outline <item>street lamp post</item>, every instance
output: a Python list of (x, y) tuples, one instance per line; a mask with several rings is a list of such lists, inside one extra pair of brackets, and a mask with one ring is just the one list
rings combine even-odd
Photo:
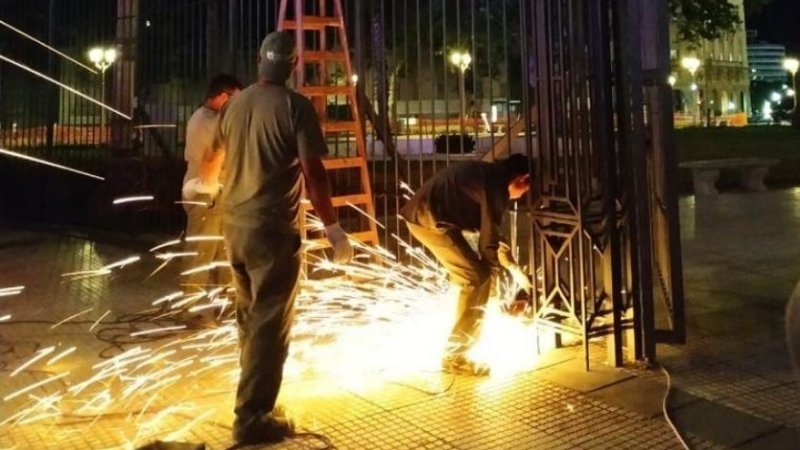
[(700, 60), (695, 57), (686, 57), (681, 60), (681, 66), (691, 73), (692, 81), (690, 89), (693, 93), (692, 98), (693, 104), (693, 124), (696, 125), (697, 121), (697, 114), (699, 110), (699, 104), (697, 96), (697, 86), (695, 78), (695, 75), (701, 64)]
[(793, 58), (786, 58), (783, 63), (783, 67), (791, 74), (793, 86), (794, 95), (793, 110), (797, 109), (798, 102), (797, 97), (797, 73), (800, 68), (800, 60)]
[[(88, 54), (89, 60), (101, 71), (101, 101), (105, 106), (106, 102), (105, 72), (116, 60), (118, 56), (117, 52), (115, 48), (108, 48), (96, 47), (89, 50)], [(106, 130), (106, 113), (105, 108), (101, 108), (101, 124), (100, 122), (101, 138), (104, 143), (105, 142)]]
[(459, 87), (461, 107), (460, 118), (461, 133), (463, 133), (465, 128), (466, 108), (465, 72), (469, 67), (472, 61), (470, 53), (455, 51), (450, 54), (450, 62), (457, 67), (459, 75)]

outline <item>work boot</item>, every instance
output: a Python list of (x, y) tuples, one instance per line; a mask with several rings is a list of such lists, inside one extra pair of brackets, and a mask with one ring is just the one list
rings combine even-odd
[(473, 361), (463, 355), (457, 354), (459, 355), (449, 355), (443, 358), (442, 363), (442, 368), (443, 372), (461, 375), (478, 376), (488, 376), (490, 373), (490, 369), (487, 365)]
[(292, 420), (284, 416), (283, 410), (281, 409), (265, 416), (264, 419), (249, 425), (244, 429), (234, 426), (234, 430), (233, 437), (237, 447), (248, 445), (276, 443), (280, 442), (287, 438), (294, 436), (295, 432), (295, 425)]

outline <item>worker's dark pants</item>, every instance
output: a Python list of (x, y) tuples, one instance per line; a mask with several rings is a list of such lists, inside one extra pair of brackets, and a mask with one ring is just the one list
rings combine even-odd
[(460, 288), (456, 312), (456, 322), (451, 332), (449, 352), (455, 355), (462, 355), (467, 352), (472, 344), (478, 337), (481, 329), (484, 309), (491, 292), (491, 269), (469, 245), (459, 229), (434, 230), (407, 223), (409, 229), (413, 236), (427, 248), (448, 272), (451, 282)]
[[(209, 206), (187, 204), (183, 205), (187, 215), (186, 236), (222, 236), (222, 217), (219, 206), (214, 204), (214, 200), (209, 195), (198, 195), (191, 201), (206, 202)], [(228, 258), (225, 253), (224, 244), (221, 240), (185, 242), (184, 250), (190, 252), (198, 252), (197, 256), (187, 257), (184, 261), (184, 271), (207, 265), (215, 261), (224, 261)], [(185, 277), (182, 284), (208, 289), (221, 285), (226, 285), (230, 283), (230, 272), (227, 268), (221, 267), (194, 273)]]
[(231, 264), (237, 294), (236, 305), (236, 318), (239, 335), (241, 373), (236, 395), (235, 410), (234, 436), (242, 438), (265, 424), (276, 403), (283, 375), (283, 367), (288, 353), (290, 329), (293, 319), (295, 298), (298, 291), (301, 262), (301, 240), (299, 235), (289, 235), (259, 228), (246, 228), (226, 223), (224, 229), (225, 239)]

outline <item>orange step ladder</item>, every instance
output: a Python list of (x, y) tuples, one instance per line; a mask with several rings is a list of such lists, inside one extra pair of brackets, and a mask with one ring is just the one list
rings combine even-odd
[[(341, 0), (281, 0), (278, 18), (278, 29), (282, 31), (295, 31), (298, 62), (294, 76), (295, 88), (298, 92), (310, 98), (316, 109), (328, 146), (335, 149), (330, 156), (323, 161), (332, 181), (332, 202), (340, 217), (340, 222), (350, 236), (366, 244), (377, 245), (379, 241), (375, 217), (375, 208), (367, 163), (364, 125), (358, 108), (356, 88), (357, 79), (353, 77)], [(331, 99), (338, 110), (348, 111), (347, 118), (330, 118), (328, 109)], [(323, 248), (328, 246), (326, 239), (310, 239), (315, 245)], [(342, 220), (341, 208), (348, 208), (348, 220)], [(339, 182), (347, 173), (352, 176), (343, 183)], [(361, 209), (369, 218), (357, 212), (352, 206)], [(353, 178), (357, 180), (355, 188), (348, 181)]]

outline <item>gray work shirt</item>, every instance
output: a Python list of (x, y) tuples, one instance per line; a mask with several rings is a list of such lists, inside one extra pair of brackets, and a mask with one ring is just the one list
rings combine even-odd
[(510, 204), (510, 195), (508, 189), (510, 177), (501, 165), (492, 163), (476, 161), (454, 162), (427, 180), (401, 210), (401, 214), (407, 222), (429, 229), (443, 231), (449, 229), (476, 231), (480, 232), (479, 247), (481, 257), (493, 266), (507, 266), (509, 262), (508, 246), (501, 245), (502, 236), (500, 230), (504, 215)]
[(299, 233), (300, 202), (304, 187), (300, 158), (327, 155), (327, 148), (316, 112), (310, 100), (282, 85), (267, 83), (255, 83), (231, 98), (220, 113), (215, 149), (220, 145), (226, 150), (223, 175), (222, 206), (225, 222), (244, 227), (260, 227), (286, 233)]

